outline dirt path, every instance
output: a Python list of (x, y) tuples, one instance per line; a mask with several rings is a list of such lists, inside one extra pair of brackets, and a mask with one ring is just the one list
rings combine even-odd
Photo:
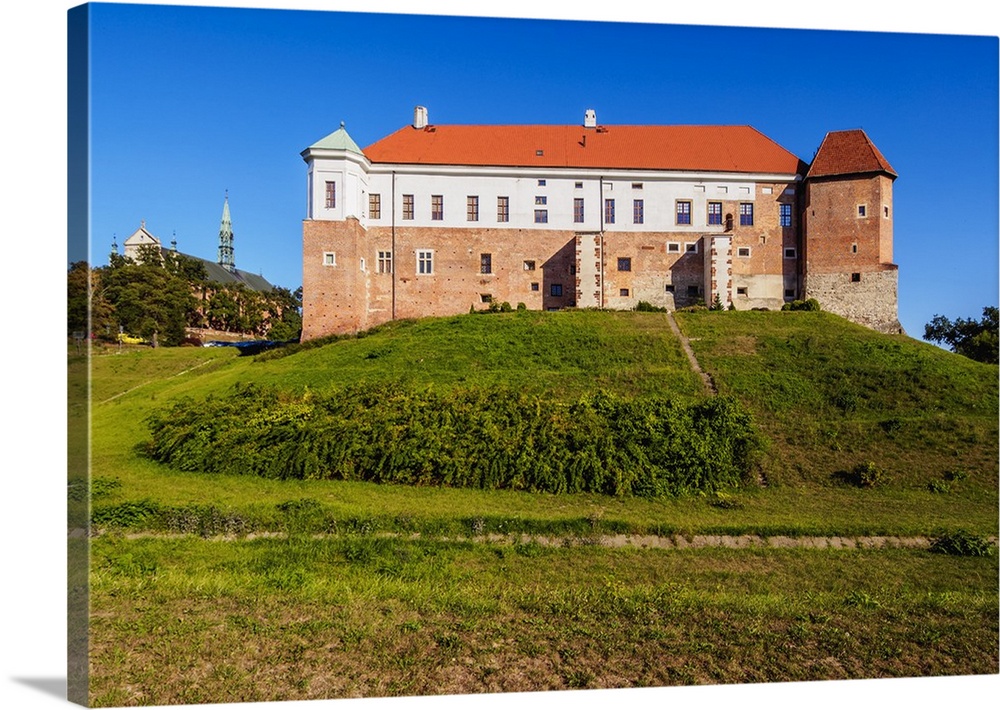
[(690, 345), (689, 339), (682, 333), (671, 312), (667, 312), (666, 317), (672, 331), (679, 340), (692, 368), (701, 378), (708, 392), (712, 395), (717, 395), (718, 393), (711, 376), (702, 369)]
[[(666, 536), (644, 535), (568, 535), (564, 536), (487, 534), (462, 537), (423, 536), (418, 534), (381, 533), (374, 537), (416, 540), (424, 539), (448, 541), (471, 541), (499, 545), (533, 543), (548, 547), (573, 547), (588, 546), (612, 548), (667, 549), (727, 548), (734, 549), (784, 549), (797, 548), (842, 550), (865, 549), (929, 549), (933, 539), (925, 536), (768, 536), (748, 534), (740, 535), (676, 535)], [(216, 540), (245, 540), (285, 536), (280, 532), (256, 532), (239, 535), (219, 535), (206, 538)], [(151, 532), (138, 532), (124, 535), (129, 539), (152, 538), (179, 538), (192, 536), (190, 534)], [(70, 537), (81, 537), (85, 534), (83, 530), (77, 530)], [(315, 538), (338, 537), (334, 534), (317, 534)], [(98, 531), (91, 534), (98, 537), (104, 533)], [(996, 538), (988, 538), (995, 544)]]

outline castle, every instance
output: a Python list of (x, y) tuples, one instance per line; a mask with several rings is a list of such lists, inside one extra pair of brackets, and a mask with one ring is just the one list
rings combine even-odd
[(504, 301), (538, 310), (578, 308), (633, 309), (641, 301), (670, 310), (703, 302), (741, 309), (779, 309), (789, 301), (816, 298), (824, 309), (882, 332), (900, 332), (897, 311), (897, 267), (892, 261), (892, 187), (897, 174), (862, 130), (829, 132), (809, 165), (750, 126), (600, 125), (591, 109), (579, 125), (434, 125), (425, 107), (415, 107), (413, 123), (361, 150), (342, 126), (301, 153), (307, 165), (307, 214), (303, 224), (303, 340), (328, 334), (355, 332), (392, 319), (452, 315)]

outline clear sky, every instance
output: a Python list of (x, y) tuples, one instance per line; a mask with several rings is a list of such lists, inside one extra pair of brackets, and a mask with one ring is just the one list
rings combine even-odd
[(312, 11), (101, 4), (92, 9), (92, 260), (104, 264), (113, 239), (119, 244), (145, 220), (147, 228), (166, 243), (176, 236), (180, 251), (215, 260), (224, 195), (229, 191), (237, 266), (293, 290), (301, 284), (301, 222), (305, 213), (305, 166), (299, 152), (345, 123), (349, 133), (362, 148), (412, 121), (413, 105), (425, 105), (433, 123), (582, 123), (585, 108), (594, 108), (604, 124), (750, 124), (809, 163), (827, 131), (863, 128), (900, 175), (895, 185), (895, 260), (900, 266), (899, 317), (908, 333), (919, 338), (932, 315), (978, 316), (983, 306), (997, 304), (998, 272), (997, 210), (998, 44), (996, 37), (521, 19), (473, 18)]

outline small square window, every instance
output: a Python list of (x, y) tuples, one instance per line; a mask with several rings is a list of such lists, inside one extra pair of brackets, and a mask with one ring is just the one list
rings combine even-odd
[(796, 248), (793, 247), (789, 248), (784, 248), (784, 258), (789, 259), (793, 259), (797, 258), (797, 252)]
[(541, 209), (536, 209), (534, 212), (534, 223), (548, 223), (548, 215), (547, 210)]
[(532, 282), (530, 286), (532, 292), (533, 291), (539, 291), (539, 283), (535, 282)]
[(493, 299), (491, 294), (481, 294), (481, 302), (484, 303), (491, 303)]
[(623, 297), (628, 297), (629, 295), (629, 289), (625, 288), (621, 288), (620, 291), (620, 296)]
[(698, 253), (698, 246), (697, 242), (690, 242), (685, 244), (685, 253)]
[(631, 257), (619, 257), (617, 260), (617, 265), (618, 271), (631, 271)]
[(743, 296), (747, 296), (748, 295), (748, 291), (747, 287), (737, 287), (737, 295)]
[(737, 250), (737, 256), (742, 257), (750, 257), (751, 251), (749, 247), (739, 247)]
[(550, 295), (554, 297), (563, 297), (563, 288), (562, 284), (552, 284), (550, 288)]
[(667, 253), (680, 253), (681, 247), (680, 243), (676, 242), (668, 242), (666, 246), (667, 246)]
[(687, 288), (687, 295), (690, 297), (695, 297), (699, 295), (699, 287), (696, 285), (689, 285)]
[(861, 274), (856, 272), (851, 274), (851, 282), (855, 282), (856, 283), (861, 281)]
[(784, 297), (786, 298), (790, 298), (794, 299), (795, 297), (795, 290), (793, 289), (785, 289), (784, 292)]
[(523, 263), (524, 270), (529, 271), (534, 271), (536, 267), (536, 262), (533, 260), (525, 260)]
[(575, 188), (578, 189), (582, 189), (583, 187), (583, 183), (581, 182), (575, 182)]
[(666, 284), (665, 287), (665, 292), (668, 293), (674, 293), (674, 285), (672, 284)]
[[(538, 179), (537, 184), (540, 187), (546, 186), (546, 179)], [(535, 154), (541, 154), (541, 151), (539, 151)]]
[(335, 252), (325, 252), (323, 255), (323, 264), (326, 266), (336, 266), (336, 257)]
[(547, 196), (536, 196), (535, 199), (535, 204), (538, 205), (546, 205), (547, 203)]

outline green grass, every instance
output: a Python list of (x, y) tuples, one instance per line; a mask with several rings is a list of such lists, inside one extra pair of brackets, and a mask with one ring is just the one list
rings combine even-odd
[[(663, 314), (567, 312), (481, 315), (388, 324), (371, 333), (246, 359), (229, 348), (146, 349), (97, 355), (92, 361), (92, 505), (104, 533), (91, 542), (91, 701), (102, 706), (737, 682), (992, 673), (998, 668), (998, 556), (960, 557), (920, 550), (700, 549), (616, 549), (587, 544), (596, 534), (866, 536), (997, 535), (997, 370), (903, 337), (882, 336), (823, 313), (680, 313), (677, 319), (721, 393), (742, 399), (769, 442), (760, 471), (766, 483), (728, 490), (722, 499), (710, 496), (647, 499), (586, 494), (560, 495), (339, 481), (286, 481), (172, 469), (143, 458), (136, 449), (149, 435), (147, 417), (179, 400), (223, 396), (239, 383), (275, 386), (294, 392), (390, 381), (440, 391), (501, 385), (562, 403), (601, 389), (625, 397), (664, 396), (691, 403), (705, 396)], [(850, 486), (838, 474), (870, 460), (889, 480), (872, 488)], [(554, 547), (529, 541), (530, 534), (555, 536)], [(483, 533), (504, 533), (504, 544), (483, 541)]]
[(318, 540), (306, 538), (221, 541), (100, 538), (94, 542), (92, 688), (95, 705), (293, 699), (732, 682), (754, 682), (984, 673), (996, 672), (996, 558), (954, 558), (913, 551), (692, 550), (680, 552), (388, 540), (359, 535)]

